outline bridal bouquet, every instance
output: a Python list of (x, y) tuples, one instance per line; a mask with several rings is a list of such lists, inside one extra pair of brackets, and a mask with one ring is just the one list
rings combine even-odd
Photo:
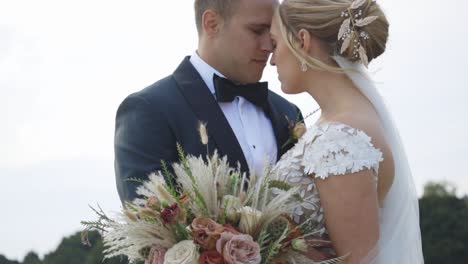
[[(144, 261), (148, 264), (242, 263), (337, 263), (343, 258), (337, 258), (321, 262), (314, 262), (307, 253), (315, 246), (327, 243), (318, 239), (313, 239), (314, 232), (309, 225), (297, 225), (290, 219), (289, 214), (298, 204), (302, 198), (297, 193), (297, 189), (290, 186), (285, 182), (275, 180), (274, 175), (268, 167), (261, 177), (252, 174), (248, 179), (245, 173), (241, 174), (239, 169), (230, 168), (226, 157), (221, 157), (216, 153), (207, 157), (206, 162), (202, 157), (186, 156), (179, 145), (178, 148), (181, 162), (173, 165), (174, 176), (165, 165), (163, 171), (151, 174), (148, 179), (136, 191), (141, 197), (126, 205), (113, 220), (100, 209), (93, 209), (99, 217), (97, 221), (83, 221), (87, 231), (94, 229), (101, 231), (105, 248), (104, 253), (106, 258), (121, 255), (127, 256), (131, 262)], [(165, 179), (177, 178), (177, 186), (166, 182)]]

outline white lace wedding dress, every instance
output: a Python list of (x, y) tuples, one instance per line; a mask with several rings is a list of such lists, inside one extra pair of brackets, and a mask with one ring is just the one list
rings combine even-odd
[(374, 173), (376, 184), (379, 164), (382, 159), (382, 153), (372, 145), (371, 140), (365, 133), (361, 131), (344, 124), (335, 122), (333, 123), (327, 123), (310, 127), (306, 133), (302, 136), (293, 148), (284, 154), (276, 165), (274, 171), (278, 180), (285, 181), (291, 185), (299, 187), (299, 192), (304, 201), (293, 212), (293, 220), (298, 224), (309, 221), (320, 231), (320, 235), (325, 234), (325, 224), (324, 220), (323, 209), (320, 203), (319, 194), (315, 186), (315, 178), (325, 179), (328, 177), (358, 172), (364, 169), (371, 169)]
[[(292, 185), (300, 187), (300, 194), (304, 201), (292, 213), (295, 222), (313, 225), (315, 230), (320, 230), (320, 235), (326, 235), (325, 219), (318, 192), (315, 186), (315, 180), (325, 180), (329, 177), (347, 177), (343, 174), (358, 172), (365, 169), (371, 169), (374, 173), (377, 187), (379, 164), (383, 159), (382, 153), (372, 145), (370, 137), (360, 130), (341, 123), (332, 122), (311, 126), (307, 131), (298, 141), (294, 147), (284, 154), (273, 169), (278, 179), (285, 180)], [(362, 263), (383, 264), (417, 264), (424, 263), (422, 252), (421, 239), (419, 224), (419, 212), (418, 201), (407, 159), (396, 128), (384, 103), (374, 85), (361, 65), (352, 63), (340, 57), (335, 57), (337, 62), (359, 89), (369, 100), (377, 111), (385, 132), (385, 138), (391, 149), (394, 160), (395, 170), (394, 181), (379, 210), (379, 224), (380, 234), (378, 242)]]

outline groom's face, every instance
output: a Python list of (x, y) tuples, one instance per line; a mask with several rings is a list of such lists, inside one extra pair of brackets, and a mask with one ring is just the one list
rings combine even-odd
[(276, 0), (239, 0), (234, 9), (232, 15), (227, 23), (224, 24), (216, 41), (216, 46), (218, 55), (223, 68), (221, 72), (234, 81), (242, 83), (249, 83), (256, 82), (260, 80), (272, 49), (271, 40), (269, 36), (269, 30)]

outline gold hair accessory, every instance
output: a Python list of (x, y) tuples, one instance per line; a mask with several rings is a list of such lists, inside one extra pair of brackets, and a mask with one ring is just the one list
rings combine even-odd
[[(350, 45), (353, 45), (353, 56), (357, 59), (359, 59), (364, 66), (368, 68), (368, 59), (366, 51), (361, 43), (361, 39), (364, 40), (368, 40), (370, 37), (368, 33), (362, 28), (370, 24), (376, 20), (379, 16), (372, 16), (364, 17), (362, 9), (359, 9), (370, 0), (353, 0), (349, 8), (341, 13), (341, 17), (346, 17), (342, 24), (338, 33), (338, 41), (342, 40), (342, 44), (340, 50), (340, 55), (348, 49)], [(372, 4), (376, 0), (371, 0)]]

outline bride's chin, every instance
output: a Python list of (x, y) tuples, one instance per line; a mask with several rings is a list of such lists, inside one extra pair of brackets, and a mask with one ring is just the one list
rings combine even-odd
[(282, 83), (281, 84), (281, 89), (283, 93), (288, 94), (292, 94), (292, 91)]
[(302, 90), (294, 89), (289, 89), (291, 88), (290, 86), (288, 90), (288, 87), (282, 86), (281, 85), (281, 89), (284, 94), (295, 95), (295, 94), (299, 94), (303, 92)]

